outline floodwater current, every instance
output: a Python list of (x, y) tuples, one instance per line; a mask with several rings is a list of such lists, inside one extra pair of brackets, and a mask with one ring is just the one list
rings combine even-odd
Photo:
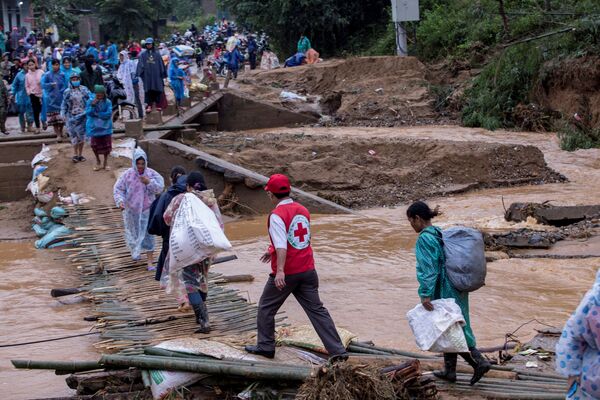
[[(362, 340), (372, 340), (378, 345), (413, 350), (417, 348), (404, 314), (418, 303), (413, 247), (416, 237), (405, 217), (405, 207), (360, 210), (360, 215), (314, 215), (313, 220), (313, 242), (321, 285), (321, 298), (338, 325), (354, 333)], [(471, 295), (471, 319), (479, 344), (484, 346), (502, 344), (505, 335), (532, 319), (560, 328), (592, 284), (600, 263), (600, 258), (568, 260), (538, 259), (510, 259), (488, 263), (487, 285)], [(477, 140), (536, 145), (543, 151), (549, 166), (569, 177), (569, 183), (482, 190), (428, 201), (433, 205), (439, 204), (445, 214), (436, 222), (443, 226), (465, 224), (489, 230), (509, 229), (511, 225), (503, 221), (503, 200), (507, 207), (513, 201), (553, 201), (557, 204), (599, 204), (600, 197), (600, 150), (586, 150), (570, 153), (560, 151), (552, 134), (489, 132), (452, 127), (422, 127), (401, 130), (401, 135), (463, 140)], [(0, 243), (0, 270), (2, 277), (0, 284), (0, 344), (22, 342), (85, 332), (92, 326), (81, 319), (90, 311), (85, 304), (60, 306), (48, 295), (51, 288), (77, 286), (77, 272), (59, 258), (61, 252), (33, 250), (31, 243)], [(98, 355), (93, 348), (93, 336), (27, 346), (0, 348), (0, 397), (14, 399), (49, 397), (69, 394), (63, 378), (46, 371), (15, 371), (10, 365), (9, 358), (71, 360), (96, 359)], [(226, 227), (227, 236), (232, 240), (238, 260), (215, 266), (215, 270), (228, 275), (253, 274), (255, 282), (234, 284), (252, 302), (258, 301), (270, 267), (257, 261), (268, 244), (265, 216), (229, 223)], [(309, 324), (308, 320), (294, 299), (290, 298), (283, 308), (291, 324)], [(386, 134), (385, 130), (345, 129), (343, 134), (368, 135)], [(530, 339), (539, 323), (532, 323), (517, 332), (521, 340)]]

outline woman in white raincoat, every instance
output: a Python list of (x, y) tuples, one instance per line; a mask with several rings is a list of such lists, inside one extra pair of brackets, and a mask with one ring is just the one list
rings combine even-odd
[(129, 53), (125, 50), (124, 50), (119, 53), (119, 58), (120, 64), (117, 73), (117, 77), (123, 85), (127, 97), (126, 101), (139, 107), (137, 100), (140, 100), (139, 104), (144, 104), (144, 99), (143, 84), (141, 80), (138, 79), (136, 75), (138, 59), (130, 59)]
[(164, 190), (164, 181), (161, 175), (154, 170), (147, 167), (147, 155), (141, 148), (135, 148), (132, 163), (132, 168), (128, 169), (118, 180), (114, 186), (113, 193), (116, 205), (123, 210), (124, 225), (126, 242), (131, 251), (132, 257), (136, 261), (140, 259), (142, 250), (147, 253), (147, 259), (148, 269), (152, 269), (154, 244), (154, 239), (147, 231), (151, 203)]

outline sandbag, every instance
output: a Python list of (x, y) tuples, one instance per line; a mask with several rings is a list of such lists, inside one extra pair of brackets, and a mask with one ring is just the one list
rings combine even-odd
[(462, 292), (472, 292), (484, 286), (487, 270), (486, 265), (485, 248), (482, 234), (478, 230), (465, 227), (453, 227), (442, 231), (444, 246), (446, 274), (453, 285), (456, 289)]
[(48, 233), (34, 243), (35, 247), (38, 249), (47, 248), (53, 244), (55, 244), (63, 240), (63, 239), (71, 234), (71, 230), (65, 226), (58, 224), (50, 230), (49, 229)]
[[(278, 343), (307, 349), (321, 353), (328, 354), (321, 340), (313, 327), (308, 325), (304, 325), (296, 327), (282, 327), (276, 330), (277, 337), (276, 339)], [(347, 330), (339, 327), (335, 327), (340, 337), (343, 347), (347, 348), (351, 341), (355, 339), (358, 336)]]
[(183, 386), (187, 386), (192, 384), (203, 378), (205, 375), (199, 373), (176, 371), (165, 371), (151, 370), (149, 373), (151, 381), (151, 390), (154, 400), (163, 399), (173, 391)]
[(170, 234), (169, 268), (172, 273), (229, 249), (233, 248), (221, 228), (218, 220), (212, 210), (192, 193), (186, 193), (175, 215)]
[(47, 215), (47, 214), (43, 209), (39, 208), (35, 208), (34, 211), (34, 215), (38, 217), (46, 217)]
[(448, 299), (442, 299), (431, 301), (434, 307), (434, 311), (428, 311), (420, 304), (407, 313), (407, 319), (415, 337), (416, 343), (421, 350), (434, 352), (449, 353), (457, 353), (468, 352), (468, 348), (462, 327), (466, 324), (460, 308), (453, 298)]

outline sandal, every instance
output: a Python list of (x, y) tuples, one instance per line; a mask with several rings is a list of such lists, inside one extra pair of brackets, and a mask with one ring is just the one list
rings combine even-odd
[(94, 171), (100, 171), (102, 169), (100, 165), (95, 165), (93, 168)]
[(111, 167), (109, 166), (107, 166), (103, 168), (104, 170), (109, 171), (111, 170)]
[(73, 163), (78, 163), (80, 160), (78, 156), (73, 156), (72, 159)]
[(78, 161), (80, 162), (84, 162), (88, 160), (86, 158), (82, 156), (78, 156)]

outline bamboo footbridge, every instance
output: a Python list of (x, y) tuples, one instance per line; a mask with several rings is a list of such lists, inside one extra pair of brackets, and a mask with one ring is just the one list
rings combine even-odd
[[(111, 206), (97, 205), (76, 205), (69, 208), (69, 224), (75, 230), (69, 241), (74, 247), (62, 250), (69, 261), (82, 273), (83, 279), (82, 295), (92, 301), (93, 319), (97, 319), (95, 328), (99, 330), (101, 339), (95, 346), (102, 352), (117, 352), (121, 354), (142, 354), (145, 347), (156, 344), (165, 340), (194, 336), (200, 338), (220, 338), (219, 340), (233, 341), (241, 336), (247, 336), (256, 331), (257, 306), (250, 303), (236, 290), (224, 286), (225, 281), (220, 274), (211, 273), (209, 277), (209, 294), (207, 305), (211, 318), (212, 331), (208, 334), (193, 334), (198, 327), (193, 312), (181, 312), (177, 310), (177, 301), (175, 297), (166, 293), (154, 278), (154, 272), (148, 271), (145, 261), (133, 261), (125, 242), (121, 211)], [(275, 322), (281, 324), (285, 317), (280, 313)]]
[[(355, 340), (348, 345), (349, 361), (332, 367), (320, 356), (292, 346), (278, 348), (276, 360), (216, 359), (207, 355), (192, 355), (156, 348), (157, 344), (166, 340), (187, 338), (212, 339), (239, 348), (242, 344), (251, 342), (251, 336), (256, 330), (257, 307), (245, 300), (239, 292), (222, 284), (228, 281), (223, 275), (212, 273), (209, 277), (209, 295), (207, 304), (211, 318), (211, 334), (195, 334), (197, 326), (193, 312), (178, 312), (176, 297), (167, 294), (154, 279), (154, 273), (147, 270), (146, 263), (133, 261), (124, 239), (121, 211), (111, 206), (93, 205), (69, 206), (69, 225), (75, 230), (68, 241), (73, 246), (62, 250), (68, 261), (82, 273), (83, 285), (72, 294), (90, 300), (100, 339), (95, 345), (103, 354), (99, 361), (74, 361), (10, 360), (16, 368), (39, 369), (52, 369), (60, 373), (73, 373), (67, 380), (69, 386), (84, 394), (87, 386), (95, 388), (89, 393), (96, 393), (98, 381), (107, 387), (114, 384), (130, 395), (149, 395), (142, 372), (148, 370), (163, 370), (199, 373), (229, 380), (233, 391), (242, 382), (246, 388), (248, 381), (278, 382), (295, 393), (304, 391), (304, 399), (318, 399), (318, 393), (307, 397), (306, 387), (335, 387), (337, 379), (348, 373), (349, 383), (369, 372), (368, 367), (387, 366), (369, 378), (391, 374), (394, 387), (398, 394), (395, 398), (419, 398), (429, 400), (445, 397), (446, 393), (459, 398), (557, 400), (564, 399), (567, 380), (555, 374), (532, 371), (517, 365), (494, 365), (491, 372), (475, 386), (469, 386), (471, 368), (460, 362), (458, 366), (458, 380), (456, 384), (435, 380), (429, 371), (442, 368), (443, 360), (437, 356), (380, 347)], [(276, 319), (277, 324), (283, 325), (285, 317), (280, 313)], [(128, 368), (137, 367), (135, 374)], [(311, 384), (300, 387), (303, 381)], [(117, 376), (121, 386), (115, 384)]]

